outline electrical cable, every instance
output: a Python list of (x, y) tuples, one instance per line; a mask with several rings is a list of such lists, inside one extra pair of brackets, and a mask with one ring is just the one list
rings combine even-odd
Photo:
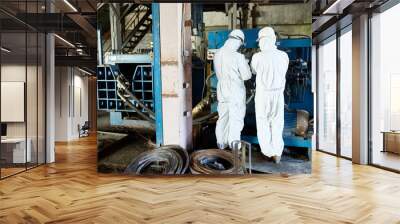
[(169, 175), (184, 174), (188, 168), (189, 164), (189, 156), (186, 150), (181, 147), (177, 145), (166, 145), (152, 150), (146, 151), (138, 155), (128, 166), (125, 170), (125, 173), (129, 174), (146, 175)]

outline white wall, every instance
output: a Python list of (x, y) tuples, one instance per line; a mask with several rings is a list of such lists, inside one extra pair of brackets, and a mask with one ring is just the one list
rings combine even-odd
[(56, 76), (55, 107), (55, 124), (56, 128), (55, 137), (55, 141), (67, 141), (79, 138), (78, 125), (83, 125), (88, 119), (88, 79), (82, 72), (75, 68), (71, 67), (56, 67)]
[[(44, 163), (44, 150), (45, 145), (44, 138), (45, 132), (44, 128), (45, 124), (44, 112), (44, 75), (42, 72), (42, 67), (36, 67), (36, 66), (14, 63), (7, 64), (2, 64), (1, 69), (1, 82), (24, 82), (26, 85), (26, 107), (22, 108), (24, 114), (26, 109), (26, 120), (22, 122), (7, 122), (7, 138), (25, 138), (25, 134), (30, 141), (32, 154), (32, 161), (36, 163), (36, 158), (39, 158), (39, 163)], [(1, 108), (2, 112), (12, 113), (9, 108)], [(40, 155), (37, 157), (37, 152)], [(2, 96), (3, 98), (8, 96)]]
[[(1, 81), (6, 82), (22, 82), (26, 83), (26, 70), (28, 73), (27, 102), (27, 118), (29, 123), (28, 126), (28, 138), (30, 131), (30, 127), (36, 131), (36, 125), (37, 116), (36, 111), (37, 100), (36, 95), (36, 81), (31, 76), (33, 73), (36, 77), (36, 67), (32, 66), (28, 66), (17, 64), (5, 64), (1, 66)], [(7, 122), (7, 133), (8, 137), (25, 137), (25, 122)], [(7, 108), (1, 108), (1, 110), (7, 110)], [(35, 131), (35, 137), (36, 133)]]
[[(11, 64), (7, 65), (2, 65), (1, 68), (1, 81), (12, 81), (25, 82), (25, 79), (26, 69), (25, 65), (14, 64)], [(10, 122), (12, 123), (7, 123), (7, 137), (25, 137), (25, 123), (23, 122)], [(1, 110), (5, 110), (8, 108), (1, 108)]]

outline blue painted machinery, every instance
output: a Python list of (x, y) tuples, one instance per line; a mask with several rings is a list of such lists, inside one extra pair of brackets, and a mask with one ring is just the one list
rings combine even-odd
[[(118, 83), (116, 78), (119, 73), (119, 69), (112, 66), (106, 66), (102, 67), (98, 67), (97, 70), (98, 78), (97, 82), (98, 88), (98, 110), (112, 111), (117, 112), (135, 112), (135, 110), (126, 106), (124, 102), (118, 97), (117, 90)], [(137, 97), (145, 106), (153, 111), (154, 109), (153, 84), (153, 77), (151, 73), (151, 64), (142, 64), (136, 66), (133, 74), (129, 74), (131, 90)], [(146, 109), (142, 108), (141, 109), (142, 112), (146, 113)], [(131, 102), (135, 104), (134, 100)]]
[[(312, 139), (312, 125), (310, 125), (304, 134), (300, 135), (296, 134), (296, 128), (298, 124), (298, 116), (299, 110), (303, 114), (308, 114), (311, 122), (313, 117), (313, 98), (311, 76), (311, 48), (312, 44), (310, 38), (288, 38), (286, 39), (278, 39), (277, 43), (278, 49), (285, 51), (288, 55), (290, 60), (289, 68), (286, 77), (285, 100), (285, 126), (283, 135), (285, 144), (285, 147), (306, 148), (308, 153), (308, 157), (311, 158)], [(242, 135), (242, 139), (253, 144), (258, 144), (258, 140), (256, 134), (256, 128), (254, 100), (251, 100), (248, 104), (246, 112), (245, 125)], [(223, 46), (229, 34), (229, 30), (213, 31), (208, 33), (208, 43), (209, 57), (217, 49)], [(257, 37), (259, 29), (245, 29), (244, 32), (246, 40), (245, 48), (243, 53), (249, 57), (258, 49)], [(218, 81), (214, 73), (210, 78), (211, 87), (211, 91), (216, 91), (216, 86)], [(215, 112), (217, 107), (216, 102), (211, 105), (211, 112)], [(254, 87), (254, 77), (251, 84), (246, 86)], [(212, 57), (207, 58), (212, 59)]]
[(113, 112), (111, 119), (111, 124), (117, 124), (121, 123), (122, 115), (115, 116), (117, 112), (118, 114), (124, 113), (125, 115), (129, 113), (129, 117), (132, 118), (136, 114), (139, 119), (150, 121), (154, 121), (154, 99), (152, 66), (150, 58), (148, 55), (123, 55), (119, 54), (106, 57), (106, 65), (97, 67), (98, 103), (98, 110), (103, 111)]

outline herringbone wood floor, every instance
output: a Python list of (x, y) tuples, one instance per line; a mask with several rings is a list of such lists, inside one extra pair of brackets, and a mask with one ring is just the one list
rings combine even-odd
[(400, 223), (400, 175), (381, 170), (373, 167), (353, 165), (348, 161), (320, 153), (314, 153), (313, 171), (312, 175), (302, 175), (286, 177), (270, 175), (238, 178), (224, 177), (192, 177), (138, 178), (122, 176), (98, 174), (96, 170), (96, 140), (92, 137), (80, 141), (57, 145), (57, 163), (43, 166), (19, 175), (0, 181), (0, 223), (174, 223), (344, 223)]

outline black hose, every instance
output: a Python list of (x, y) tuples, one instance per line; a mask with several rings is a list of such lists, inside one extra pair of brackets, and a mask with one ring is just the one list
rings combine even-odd
[(129, 174), (146, 175), (169, 175), (184, 174), (189, 166), (189, 156), (186, 150), (181, 147), (177, 145), (166, 145), (153, 150), (147, 151), (140, 154), (131, 162), (125, 170), (125, 173)]
[[(218, 149), (208, 149), (196, 151), (191, 154), (190, 169), (193, 174), (203, 174), (214, 175), (235, 174), (243, 174), (244, 172), (242, 167), (238, 168), (236, 173), (236, 170), (234, 166), (234, 154), (229, 151)], [(241, 162), (238, 163), (241, 164)]]

